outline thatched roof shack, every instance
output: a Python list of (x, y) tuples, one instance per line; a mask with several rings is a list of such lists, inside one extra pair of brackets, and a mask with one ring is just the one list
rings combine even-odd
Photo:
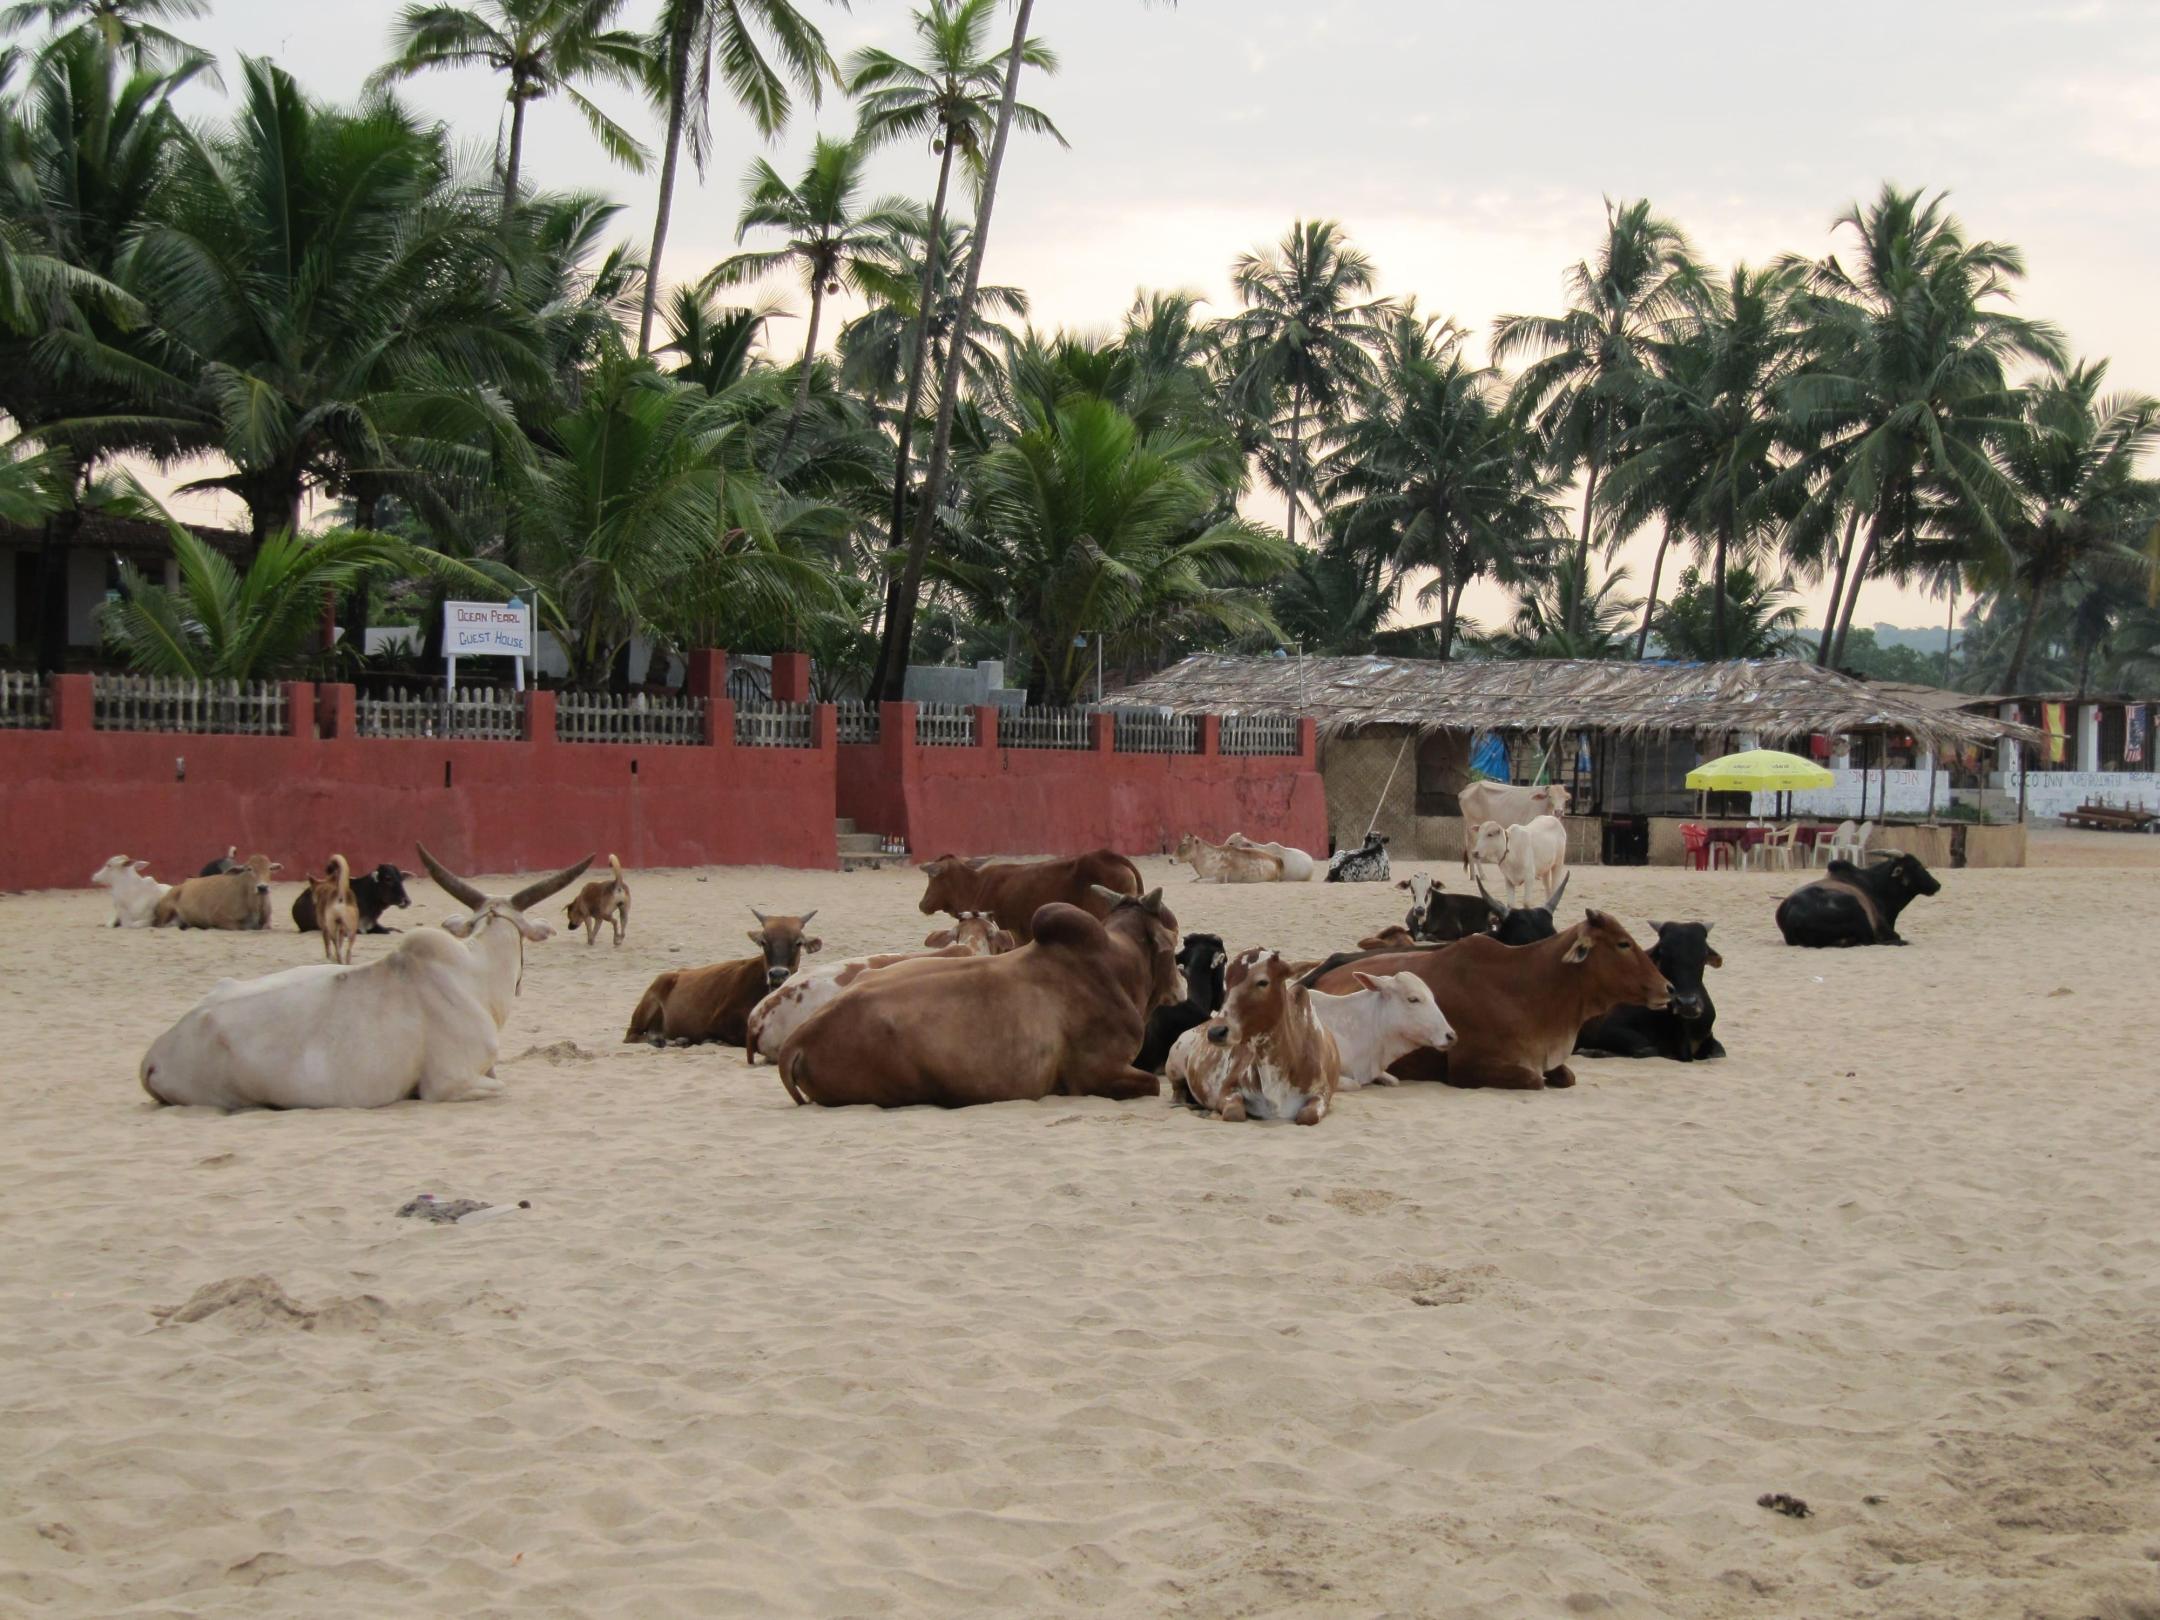
[(2039, 732), (1970, 707), (1990, 700), (1899, 684), (1863, 682), (1800, 660), (1732, 661), (1714, 664), (1539, 660), (1446, 663), (1375, 656), (1316, 658), (1197, 655), (1116, 695), (1118, 706), (1165, 708), (1177, 713), (1283, 713), (1314, 718), (1323, 737), (1374, 727), (1407, 727), (1417, 732), (1581, 730), (1618, 737), (1751, 731), (1766, 743), (1804, 735), (1906, 734), (1936, 750), (2009, 739), (2040, 742)]

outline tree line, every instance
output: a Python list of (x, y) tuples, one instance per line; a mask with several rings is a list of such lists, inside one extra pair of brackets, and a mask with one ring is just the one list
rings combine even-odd
[[(2160, 485), (2143, 473), (2160, 412), (2012, 304), (2023, 255), (1968, 232), (1939, 195), (1889, 186), (1834, 221), (1830, 252), (1716, 270), (1646, 201), (1608, 204), (1601, 240), (1568, 274), (1562, 311), (1503, 317), (1485, 337), (1377, 291), (1378, 271), (1335, 222), (1310, 219), (1231, 266), (1236, 307), (1210, 320), (1195, 294), (1142, 291), (1111, 331), (1036, 331), (1024, 289), (984, 281), (1000, 175), (1011, 139), (1064, 140), (1041, 97), (1059, 64), (1021, 1), (948, 0), (914, 10), (909, 48), (833, 57), (810, 7), (787, 0), (666, 0), (640, 19), (620, 0), (491, 0), (406, 7), (360, 102), (326, 104), (268, 59), (242, 58), (223, 120), (190, 121), (175, 98), (220, 68), (178, 34), (205, 0), (20, 0), (0, 14), (0, 354), (0, 520), (42, 534), (39, 662), (65, 658), (65, 557), (92, 515), (145, 509), (129, 466), (187, 467), (248, 513), (237, 555), (178, 531), (176, 587), (126, 571), (107, 634), (143, 669), (230, 676), (358, 663), (371, 621), (420, 622), (424, 643), (387, 656), (432, 668), (446, 594), (524, 594), (583, 686), (627, 685), (631, 646), (809, 647), (828, 686), (898, 697), (908, 661), (1002, 656), (1046, 702), (1083, 695), (1098, 665), (1133, 674), (1202, 647), (1500, 657), (1874, 656), (1852, 615), (1864, 587), (1886, 578), (1967, 604), (1964, 652), (1939, 677), (1990, 689), (2134, 679), (2160, 660)], [(710, 168), (716, 96), (770, 139), (806, 110), (846, 109), (796, 171), (749, 162), (731, 256), (701, 269), (665, 259), (681, 164)], [(529, 118), (573, 110), (613, 162), (661, 174), (650, 232), (605, 195), (548, 190), (525, 161)], [(491, 163), (461, 166), (452, 131), (404, 107), (396, 87), (439, 68), (492, 72), (506, 103)], [(926, 197), (868, 195), (872, 154), (894, 144), (919, 150)], [(801, 347), (770, 341), (783, 305), (727, 301), (780, 275), (800, 285)], [(1476, 581), (1511, 592), (1512, 618), (1483, 628), (1462, 612)], [(1641, 595), (1615, 554), (1639, 532), (1658, 537)], [(1794, 591), (1829, 584), (1825, 628), (1806, 645)], [(645, 98), (653, 127), (629, 128), (593, 97), (614, 90)], [(829, 299), (862, 307), (825, 342)], [(323, 649), (326, 592), (346, 635)], [(329, 504), (330, 526), (303, 532), (309, 501)]]

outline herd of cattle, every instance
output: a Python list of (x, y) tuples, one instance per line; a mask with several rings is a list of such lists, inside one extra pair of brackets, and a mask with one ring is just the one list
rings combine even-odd
[[(1412, 1080), (1519, 1089), (1572, 1086), (1572, 1054), (1701, 1061), (1723, 1056), (1704, 973), (1723, 964), (1704, 922), (1659, 922), (1647, 950), (1615, 918), (1594, 909), (1564, 929), (1555, 916), (1569, 878), (1533, 863), (1527, 877), (1548, 887), (1542, 904), (1505, 904), (1487, 891), (1476, 861), (1477, 897), (1453, 894), (1422, 873), (1396, 884), (1411, 897), (1405, 919), (1319, 960), (1292, 960), (1268, 947), (1230, 952), (1219, 935), (1181, 935), (1177, 918), (1127, 857), (1101, 850), (1059, 861), (940, 858), (925, 864), (921, 913), (952, 917), (917, 949), (804, 969), (823, 943), (806, 931), (814, 916), (753, 913), (755, 955), (657, 976), (636, 1004), (623, 1040), (742, 1045), (752, 1065), (768, 1057), (796, 1103), (958, 1106), (1063, 1094), (1126, 1098), (1171, 1093), (1216, 1117), (1319, 1123), (1340, 1090)], [(554, 932), (529, 912), (582, 877), (593, 857), (502, 897), (486, 894), (420, 847), (421, 863), (468, 913), (406, 935), (382, 957), (353, 966), (352, 940), (410, 901), (394, 864), (353, 877), (342, 854), (306, 882), (291, 911), (297, 928), (321, 934), (326, 961), (247, 980), (223, 980), (149, 1048), (139, 1078), (156, 1101), (217, 1107), (357, 1107), (495, 1095), (498, 1041), (523, 974), (524, 947)], [(1907, 903), (1940, 887), (1914, 856), (1888, 853), (1864, 867), (1842, 861), (1780, 902), (1775, 920), (1789, 945), (1903, 944), (1895, 925)], [(114, 926), (267, 928), (272, 861), (230, 850), (198, 876), (168, 887), (122, 855), (92, 877), (111, 892)], [(586, 883), (565, 910), (591, 946), (604, 924), (620, 946), (630, 915), (630, 884), (612, 855), (609, 876)], [(1221, 848), (1276, 853), (1242, 841)]]

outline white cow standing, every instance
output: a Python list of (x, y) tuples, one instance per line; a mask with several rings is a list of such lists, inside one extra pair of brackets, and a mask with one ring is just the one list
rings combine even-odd
[(1523, 824), (1543, 815), (1565, 817), (1569, 808), (1570, 790), (1563, 784), (1513, 785), (1485, 780), (1465, 785), (1457, 796), (1464, 823), (1464, 866), (1467, 871), (1473, 859), (1472, 850), (1482, 824), (1497, 821), (1503, 828)]
[(503, 1085), (493, 1074), (501, 1031), (521, 981), (525, 943), (550, 938), (552, 927), (524, 913), (581, 876), (592, 857), (503, 898), (488, 895), (441, 866), (423, 846), (418, 855), (441, 887), (471, 909), (470, 914), (407, 934), (385, 956), (355, 967), (316, 963), (248, 980), (223, 980), (150, 1047), (138, 1071), (145, 1090), (160, 1103), (221, 1108), (378, 1107), (417, 1096), (422, 1101), (458, 1101), (497, 1095)]
[(1527, 906), (1532, 882), (1542, 886), (1547, 906), (1564, 880), (1567, 845), (1566, 825), (1555, 816), (1540, 816), (1523, 825), (1502, 827), (1497, 821), (1486, 821), (1478, 830), (1471, 852), (1475, 862), (1497, 865), (1508, 888), (1511, 905)]

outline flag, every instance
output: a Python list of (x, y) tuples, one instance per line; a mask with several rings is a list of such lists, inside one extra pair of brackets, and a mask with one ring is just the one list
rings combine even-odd
[(2142, 764), (2144, 757), (2144, 742), (2146, 731), (2146, 713), (2144, 704), (2132, 704), (2125, 707), (2125, 737), (2123, 755), (2124, 764)]
[(2047, 734), (2046, 759), (2051, 764), (2062, 764), (2066, 757), (2068, 736), (2065, 704), (2058, 702), (2048, 702), (2042, 704), (2043, 728)]

